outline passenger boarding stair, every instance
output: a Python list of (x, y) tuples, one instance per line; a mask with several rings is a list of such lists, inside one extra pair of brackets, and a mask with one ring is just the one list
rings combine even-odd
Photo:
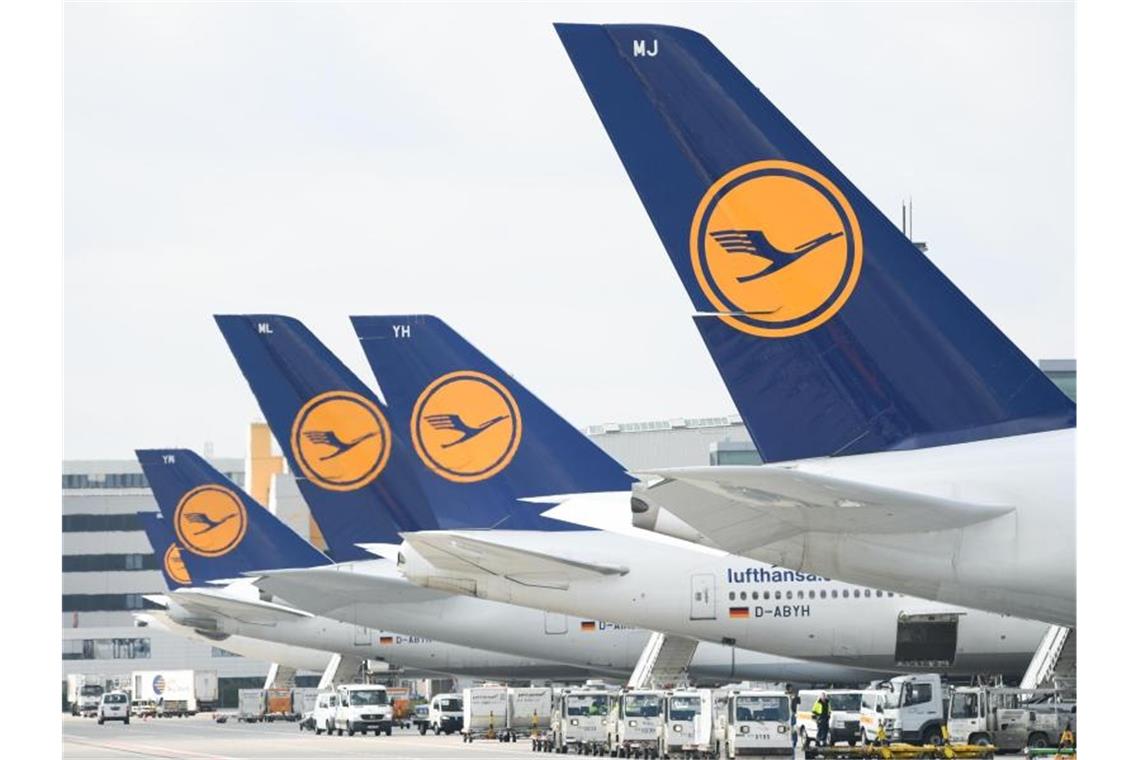
[(1047, 630), (1020, 684), (1021, 689), (1055, 688), (1076, 689), (1076, 630), (1064, 626), (1052, 625)]
[(317, 688), (324, 690), (330, 689), (340, 684), (353, 683), (361, 668), (363, 662), (360, 658), (335, 654), (330, 659)]
[(691, 639), (654, 632), (650, 637), (631, 675), (627, 685), (631, 688), (645, 689), (671, 687), (687, 683), (687, 671), (699, 642)]
[(282, 688), (291, 689), (296, 685), (295, 682), (296, 669), (281, 665), (273, 662), (267, 674), (264, 686), (265, 689), (276, 688)]

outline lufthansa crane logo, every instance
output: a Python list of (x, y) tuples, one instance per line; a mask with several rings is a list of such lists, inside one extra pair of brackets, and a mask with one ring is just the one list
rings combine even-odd
[(765, 337), (788, 337), (804, 333), (826, 322), (840, 310), (852, 292), (860, 275), (863, 251), (859, 222), (847, 200), (830, 180), (810, 168), (792, 162), (771, 160), (746, 164), (725, 174), (710, 187), (698, 206), (690, 233), (691, 264), (701, 289), (726, 323), (741, 331)]
[(165, 569), (168, 576), (174, 581), (183, 585), (191, 584), (191, 577), (181, 555), (181, 551), (177, 545), (172, 543), (166, 551), (163, 560)]
[(359, 394), (349, 391), (332, 391), (318, 395), (307, 402), (297, 414), (292, 428), (291, 444), (294, 457), (307, 479), (324, 489), (336, 491), (352, 491), (368, 485), (379, 475), (387, 463), (391, 447), (390, 427), (384, 415), (375, 403)]
[(478, 482), (494, 476), (510, 463), (518, 448), (522, 430), (520, 413), (515, 399), (503, 385), (490, 376), (474, 371), (458, 371), (439, 377), (424, 390), (415, 403), (411, 419), (411, 434), (416, 452), (428, 468), (445, 479), (461, 483)]
[(248, 516), (245, 506), (233, 491), (223, 486), (208, 484), (193, 489), (182, 497), (175, 511), (174, 527), (179, 543), (193, 553), (208, 557), (220, 557), (230, 552), (240, 543), (246, 532), (248, 524)]

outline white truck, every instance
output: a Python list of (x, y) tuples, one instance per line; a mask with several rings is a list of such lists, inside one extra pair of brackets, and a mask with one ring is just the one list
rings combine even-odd
[(607, 724), (606, 750), (609, 754), (624, 757), (660, 754), (663, 740), (665, 691), (659, 690), (633, 689), (620, 692)]
[(614, 697), (614, 692), (603, 687), (588, 686), (581, 688), (565, 689), (557, 695), (551, 721), (551, 732), (554, 751), (564, 754), (573, 751), (579, 754), (598, 754), (605, 745), (607, 723)]
[(427, 706), (426, 714), (421, 717), (417, 715), (414, 722), (421, 735), (431, 731), (438, 735), (442, 733), (449, 735), (458, 731), (462, 731), (464, 723), (464, 704), (463, 695), (456, 693), (435, 694)]
[[(935, 744), (941, 741), (941, 733), (944, 722), (944, 699), (946, 695), (943, 689), (941, 679), (937, 674), (916, 674), (895, 677), (882, 684), (882, 689), (887, 692), (881, 704), (879, 720), (888, 741), (928, 745)], [(875, 735), (868, 731), (868, 737), (873, 740)]]
[(385, 686), (364, 684), (345, 684), (337, 687), (338, 702), (334, 722), (338, 735), (345, 733), (352, 737), (356, 732), (365, 733), (372, 731), (377, 737), (382, 732), (389, 736), (392, 732), (393, 722), (393, 710)]
[(733, 758), (743, 756), (792, 757), (794, 752), (791, 699), (786, 692), (771, 690), (732, 690), (727, 694), (723, 709), (718, 715), (717, 735), (726, 757)]
[(823, 692), (827, 694), (830, 708), (829, 731), (829, 743), (833, 745), (846, 741), (851, 747), (862, 740), (862, 727), (861, 718), (864, 690), (827, 689), (826, 690), (803, 690), (799, 692), (799, 701), (796, 724), (800, 742), (805, 748), (817, 742), (817, 726), (812, 711), (814, 705)]
[(486, 686), (466, 688), (463, 693), (463, 727), (461, 731), (464, 742), (471, 742), (479, 738), (496, 738), (502, 741), (509, 740), (509, 696), (507, 686)]
[(238, 706), (237, 721), (250, 723), (264, 721), (266, 712), (266, 693), (264, 689), (256, 688), (247, 688), (238, 690)]
[(1068, 728), (1076, 734), (1076, 702), (1062, 691), (1051, 689), (1034, 690), (1002, 687), (955, 687), (951, 694), (948, 727), (951, 742), (993, 746), (997, 751), (1012, 752), (1058, 746), (1061, 734)]
[(68, 706), (72, 716), (92, 716), (96, 715), (104, 689), (100, 677), (69, 674), (67, 678), (68, 692)]
[[(182, 717), (197, 714), (198, 704), (196, 693), (195, 670), (162, 670), (160, 671), (133, 671), (132, 676), (132, 695), (134, 699), (155, 702), (155, 713), (157, 717)], [(216, 699), (216, 678), (214, 692)]]

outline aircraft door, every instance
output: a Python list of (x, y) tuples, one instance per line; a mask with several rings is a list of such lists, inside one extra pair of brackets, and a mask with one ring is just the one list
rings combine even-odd
[(545, 633), (553, 635), (566, 634), (568, 629), (566, 614), (546, 612), (544, 618)]
[(691, 607), (690, 620), (702, 620), (715, 619), (716, 614), (715, 603), (715, 577), (712, 573), (693, 574), (691, 581)]
[(959, 617), (958, 613), (946, 614), (922, 614), (914, 615), (900, 614), (897, 625), (895, 656), (896, 665), (904, 667), (923, 668), (950, 667), (955, 660), (957, 645)]
[(354, 646), (368, 646), (371, 642), (371, 630), (364, 626), (354, 626)]

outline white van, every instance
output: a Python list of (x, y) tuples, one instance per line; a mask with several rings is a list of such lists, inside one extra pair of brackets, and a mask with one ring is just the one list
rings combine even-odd
[(126, 724), (130, 724), (130, 697), (125, 691), (113, 691), (102, 694), (96, 713), (98, 724), (102, 725), (106, 720), (118, 720)]
[(437, 735), (443, 733), (450, 735), (455, 732), (462, 730), (464, 717), (463, 698), (461, 694), (454, 693), (438, 694), (432, 698), (428, 712), (427, 725), (421, 732), (422, 734), (431, 729)]
[(343, 735), (346, 731), (350, 737), (357, 732), (365, 733), (371, 730), (378, 736), (382, 730), (388, 736), (392, 734), (393, 712), (386, 688), (382, 686), (363, 684), (340, 685), (337, 689), (337, 705), (334, 722), (338, 734)]
[(325, 733), (331, 736), (335, 729), (335, 719), (338, 700), (336, 692), (326, 691), (318, 694), (312, 714), (314, 731), (318, 735)]
[(851, 747), (862, 740), (862, 729), (861, 718), (864, 690), (828, 689), (826, 690), (803, 690), (799, 692), (799, 704), (797, 712), (797, 729), (799, 733), (800, 742), (805, 748), (816, 743), (817, 733), (816, 721), (812, 713), (814, 705), (822, 693), (827, 692), (830, 706), (829, 735), (829, 743), (835, 745), (841, 742), (847, 742)]

